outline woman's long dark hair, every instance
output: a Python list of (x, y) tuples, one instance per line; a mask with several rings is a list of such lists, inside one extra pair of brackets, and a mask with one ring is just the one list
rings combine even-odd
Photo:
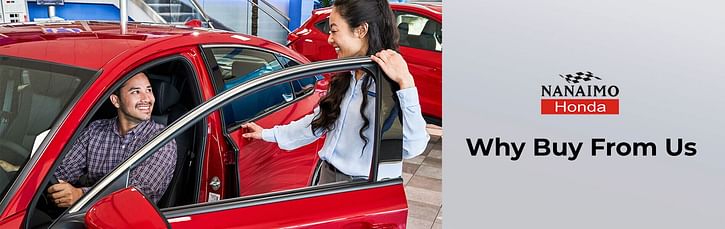
[[(398, 50), (398, 44), (399, 34), (396, 25), (396, 20), (387, 0), (335, 0), (333, 6), (336, 10), (352, 29), (356, 28), (364, 23), (368, 23), (368, 30), (366, 34), (368, 42), (368, 49), (366, 55), (369, 56), (386, 49)], [(347, 72), (338, 74), (332, 77), (327, 95), (319, 103), (320, 112), (311, 123), (312, 128), (315, 133), (319, 130), (330, 131), (334, 129), (335, 122), (340, 116), (340, 105), (352, 79), (351, 74)], [(371, 83), (371, 77), (365, 76), (361, 87), (363, 99), (360, 110), (363, 119), (363, 125), (359, 131), (359, 135), (364, 142), (366, 147), (369, 139), (363, 135), (364, 131), (368, 129), (370, 123), (369, 119), (364, 112), (368, 102), (367, 95), (367, 91)]]

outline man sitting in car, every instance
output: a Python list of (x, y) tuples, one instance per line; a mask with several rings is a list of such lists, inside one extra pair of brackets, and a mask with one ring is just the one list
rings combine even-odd
[[(151, 116), (155, 100), (150, 82), (144, 73), (137, 73), (110, 96), (110, 100), (117, 109), (117, 116), (110, 119), (103, 119), (94, 121), (85, 129), (53, 175), (60, 182), (49, 187), (47, 191), (53, 202), (59, 207), (69, 207), (79, 199), (89, 188), (117, 166), (164, 129), (164, 125), (151, 121)], [(131, 171), (129, 177), (130, 184), (141, 191), (154, 202), (159, 202), (172, 178), (176, 160), (176, 142), (172, 141), (160, 149), (151, 157)]]

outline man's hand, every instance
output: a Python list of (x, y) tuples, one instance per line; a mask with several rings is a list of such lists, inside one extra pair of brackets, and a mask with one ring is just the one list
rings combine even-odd
[(64, 181), (60, 180), (58, 184), (53, 185), (47, 190), (50, 195), (50, 197), (55, 204), (59, 207), (65, 208), (69, 207), (77, 201), (83, 194), (82, 189), (75, 187), (68, 183)]

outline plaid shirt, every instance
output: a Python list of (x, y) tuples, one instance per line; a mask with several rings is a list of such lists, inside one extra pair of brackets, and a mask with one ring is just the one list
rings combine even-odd
[[(164, 125), (156, 123), (150, 120), (140, 123), (123, 137), (120, 133), (117, 123), (117, 118), (97, 120), (86, 127), (81, 135), (54, 174), (57, 179), (65, 181), (83, 189), (84, 193), (87, 192), (89, 186), (93, 185), (155, 136), (163, 130)], [(129, 183), (141, 191), (154, 202), (158, 202), (164, 193), (173, 176), (176, 160), (176, 142), (172, 141), (160, 149), (153, 155), (137, 167), (131, 170)], [(82, 175), (86, 175), (87, 183), (79, 181)]]

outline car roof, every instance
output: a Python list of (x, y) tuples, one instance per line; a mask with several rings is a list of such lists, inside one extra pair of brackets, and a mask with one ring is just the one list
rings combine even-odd
[[(417, 2), (415, 3), (390, 3), (390, 7), (394, 10), (398, 10), (405, 9), (411, 10), (416, 9), (428, 11), (437, 14), (442, 15), (442, 6), (441, 2)], [(326, 7), (324, 8), (316, 9), (312, 11), (312, 14), (317, 16), (322, 15), (326, 18), (331, 12), (331, 7)]]
[(48, 23), (20, 23), (0, 25), (0, 55), (10, 56), (52, 62), (95, 70), (101, 69), (109, 62), (115, 58), (139, 52), (154, 51), (146, 48), (163, 43), (165, 47), (176, 45), (180, 46), (204, 44), (239, 44), (270, 49), (297, 59), (307, 59), (279, 44), (257, 37), (220, 30), (216, 30), (164, 24), (156, 24), (132, 22), (127, 25), (127, 34), (121, 35), (120, 30), (120, 24), (116, 22), (92, 21), (64, 21)]
[(442, 3), (440, 2), (415, 2), (417, 3), (412, 3), (408, 4), (404, 3), (391, 3), (391, 8), (396, 6), (394, 5), (407, 6), (418, 6), (422, 8), (425, 8), (433, 12), (438, 14), (442, 14)]

